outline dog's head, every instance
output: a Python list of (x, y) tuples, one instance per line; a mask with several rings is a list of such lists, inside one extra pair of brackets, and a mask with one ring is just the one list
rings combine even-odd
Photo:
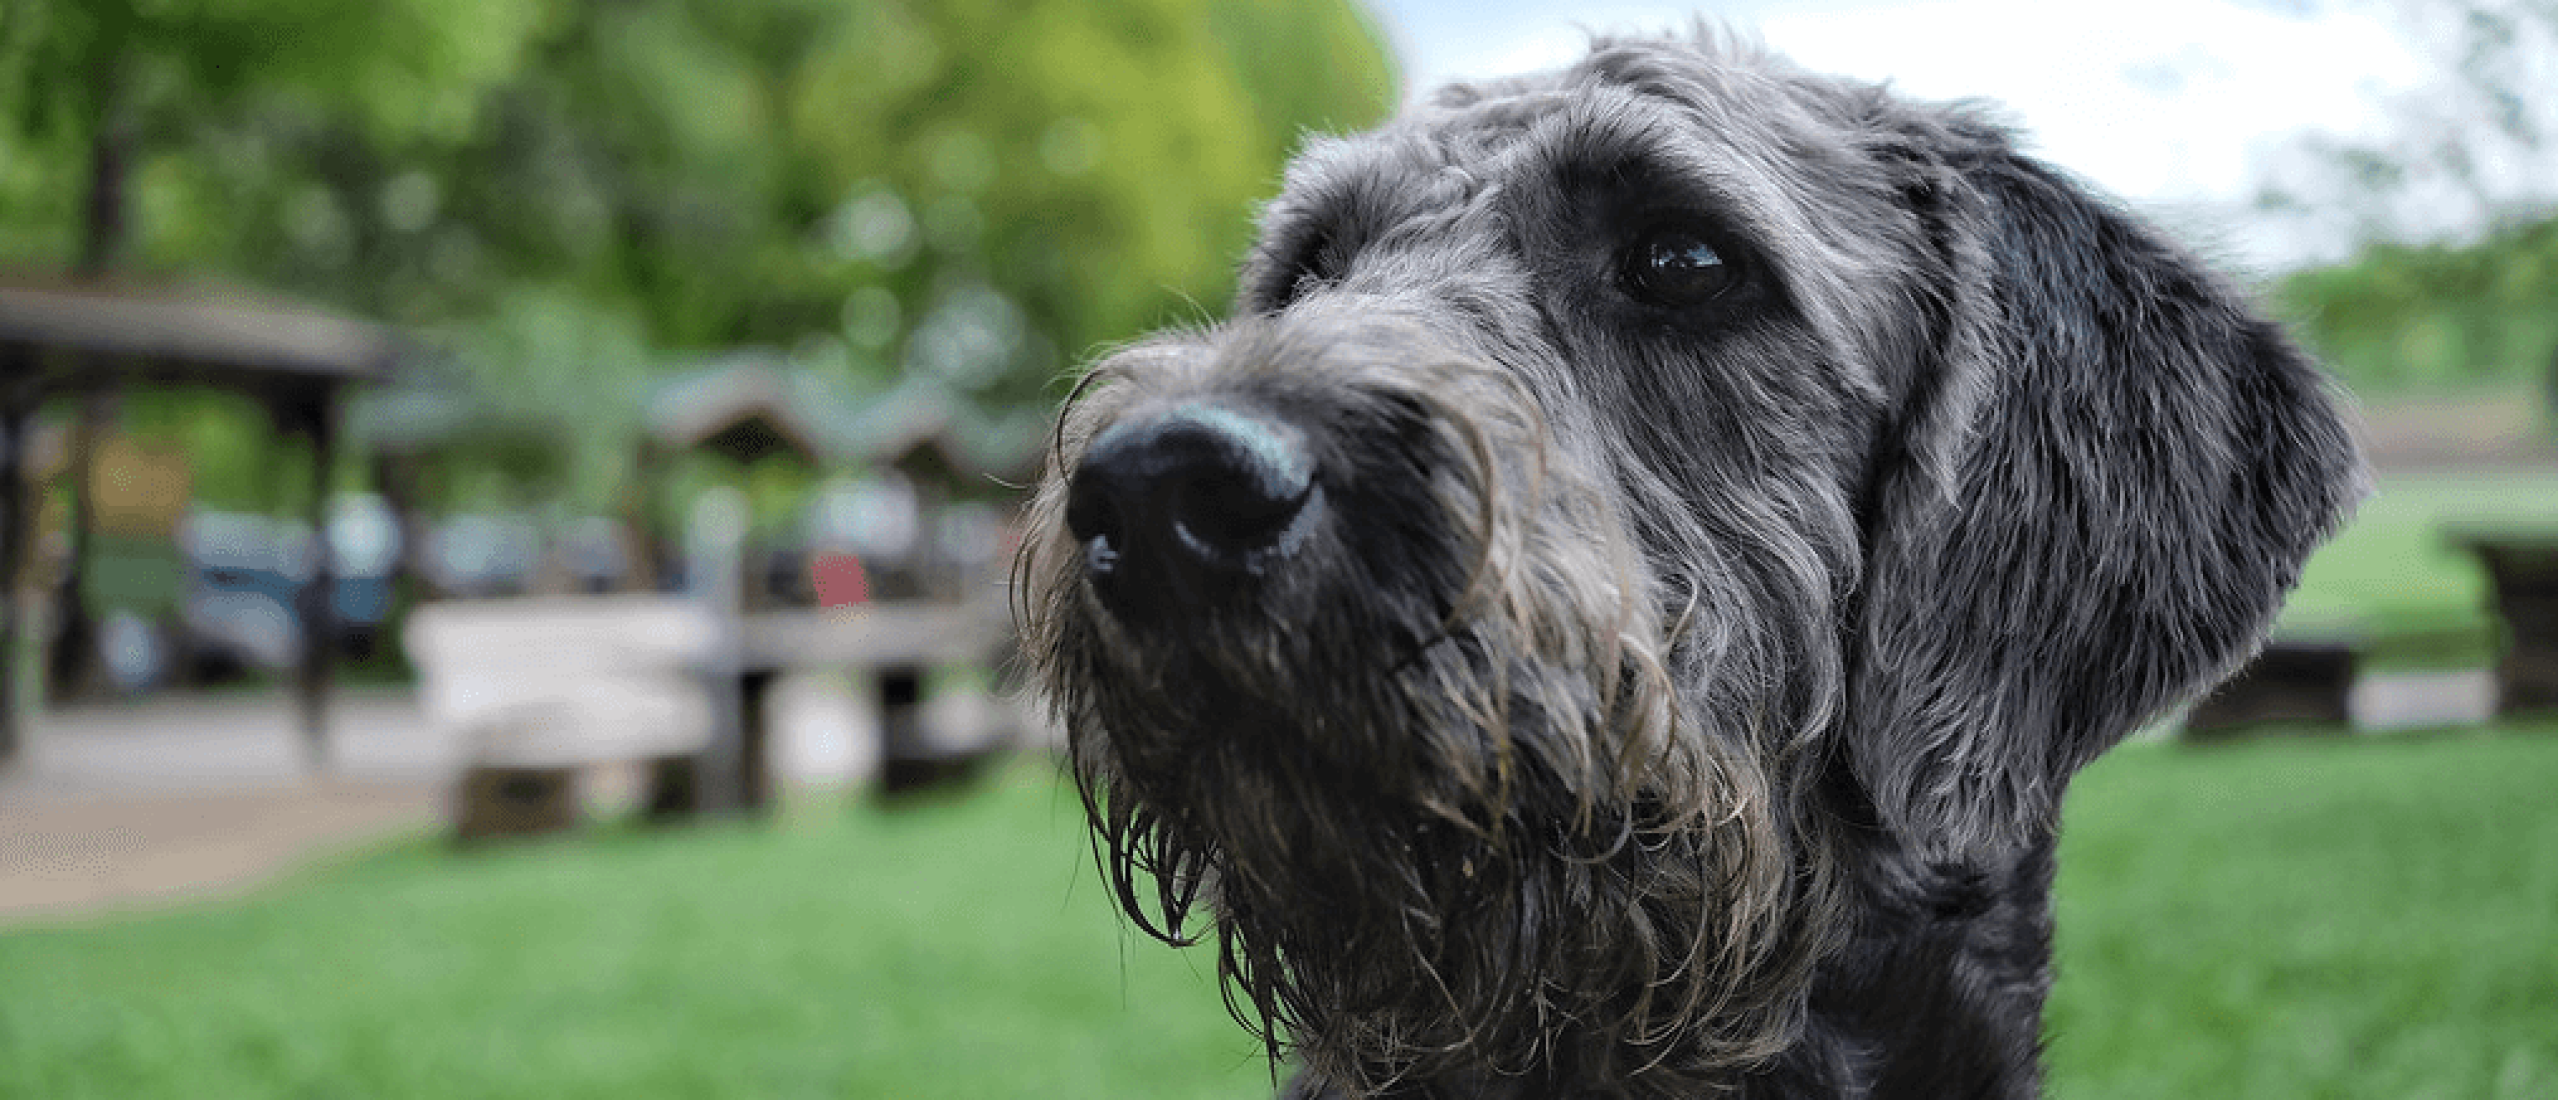
[(1284, 1028), (1333, 1079), (1572, 1062), (1583, 1079), (1716, 1071), (1783, 1045), (1836, 906), (1835, 831), (1857, 828), (1933, 862), (1988, 859), (2048, 834), (2074, 769), (2250, 652), (2307, 555), (2358, 497), (2361, 470), (2347, 429), (2312, 365), (2192, 257), (2017, 148), (1971, 108), (1920, 105), (1708, 40), (1605, 42), (1564, 72), (1451, 90), (1374, 133), (1313, 143), (1268, 209), (1233, 321), (1140, 344), (1103, 360), (1066, 411), (1020, 567), (1028, 646), (1069, 734), (1110, 868), (1131, 913), (1170, 938), (1196, 904), (1213, 913), (1242, 1016)]

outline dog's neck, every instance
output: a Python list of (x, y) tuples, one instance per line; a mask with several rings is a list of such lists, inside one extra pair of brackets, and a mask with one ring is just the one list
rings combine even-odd
[[(2052, 842), (1963, 866), (1927, 865), (1876, 832), (1849, 861), (1864, 871), (1851, 888), (1859, 893), (1861, 922), (1819, 971), (1811, 988), (1804, 1031), (1795, 1046), (1717, 1095), (1760, 1100), (1836, 1097), (1847, 1100), (2029, 1100), (2040, 1096), (2040, 1026), (2048, 981), (2052, 923), (2049, 902), (2055, 860)], [(1590, 1092), (1584, 1067), (1545, 1065), (1526, 1074), (1475, 1072), (1404, 1083), (1377, 1100), (1650, 1100), (1685, 1095), (1637, 1084), (1624, 1093)], [(1350, 1100), (1301, 1079), (1282, 1092), (1283, 1100)]]
[(2026, 1100), (2040, 1095), (2040, 1034), (2051, 947), (2050, 890), (2055, 863), (2052, 843), (2046, 840), (2028, 849), (1964, 866), (1929, 866), (1885, 844), (1860, 860), (1863, 919), (1845, 947), (1822, 968), (1812, 989), (1804, 1040), (1741, 1092), (1741, 1096), (1835, 1096), (1882, 1100)]

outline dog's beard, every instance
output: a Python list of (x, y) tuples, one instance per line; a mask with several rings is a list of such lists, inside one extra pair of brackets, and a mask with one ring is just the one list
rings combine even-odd
[[(1500, 726), (1469, 721), (1444, 692), (1451, 674), (1427, 661), (1404, 677), (1405, 691), (1371, 688), (1356, 732), (1285, 701), (1197, 693), (1195, 710), (1121, 697), (1112, 680), (1067, 681), (1074, 756), (1105, 864), (1122, 903), (1152, 934), (1182, 943), (1202, 915), (1213, 927), (1232, 1009), (1279, 1051), (1288, 1048), (1321, 1078), (1364, 1093), (1403, 1076), (1531, 1074), (1570, 1064), (1582, 1080), (1629, 1079), (1647, 1068), (1691, 1076), (1770, 1055), (1791, 1027), (1788, 983), (1764, 980), (1799, 929), (1779, 925), (1791, 893), (1761, 778), (1644, 721), (1663, 701), (1630, 687), (1609, 707), (1550, 711), (1539, 699), (1590, 695), (1586, 670), (1507, 670)], [(1610, 718), (1614, 745), (1586, 727), (1594, 713)]]
[(1628, 599), (1630, 565), (1576, 569), (1553, 544), (1592, 545), (1573, 530), (1495, 531), (1447, 571), (1453, 594), (1391, 608), (1317, 593), (1293, 613), (1213, 616), (1173, 643), (1128, 632), (1058, 574), (1037, 585), (1055, 604), (1033, 649), (1063, 720), (1102, 861), (1124, 909), (1150, 933), (1175, 944), (1214, 938), (1230, 1009), (1278, 1054), (1294, 1054), (1315, 1077), (1363, 1095), (1401, 1079), (1569, 1073), (1577, 1081), (1710, 1082), (1774, 1053), (1794, 1035), (1817, 924), (1808, 921), (1767, 780), (1741, 737), (1709, 728), (1675, 690), (1650, 600)]

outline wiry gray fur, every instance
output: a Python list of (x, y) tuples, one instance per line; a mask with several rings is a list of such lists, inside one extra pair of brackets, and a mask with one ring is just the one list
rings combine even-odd
[[(1064, 723), (1109, 873), (1133, 917), (1171, 941), (1206, 922), (1238, 1016), (1297, 1059), (1303, 1096), (2010, 1097), (2034, 1094), (2059, 797), (2073, 770), (2249, 653), (2305, 558), (2362, 492), (2351, 434), (2310, 363), (2195, 260), (2016, 147), (1975, 108), (1911, 103), (1701, 34), (1689, 41), (1606, 41), (1561, 73), (1452, 89), (1373, 133), (1313, 144), (1268, 209), (1233, 321), (1144, 343), (1102, 361), (1066, 411), (1020, 566), (1028, 647)], [(1286, 541), (1233, 572), (1146, 578), (1146, 592), (1105, 598), (1094, 577), (1112, 551), (1066, 522), (1078, 464), (1111, 427), (1201, 408), (1267, 423), (1311, 469), (1316, 501)], [(1672, 310), (1629, 291), (1626, 250), (1661, 224), (1702, 227), (1748, 276), (1712, 302)]]

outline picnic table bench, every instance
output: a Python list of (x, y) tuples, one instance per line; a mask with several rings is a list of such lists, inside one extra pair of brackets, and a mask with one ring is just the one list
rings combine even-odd
[(757, 810), (769, 805), (773, 786), (769, 695), (783, 672), (830, 667), (869, 672), (875, 681), (882, 746), (882, 788), (893, 793), (965, 773), (1005, 746), (994, 740), (953, 745), (922, 724), (921, 671), (934, 666), (983, 662), (1009, 639), (1009, 621), (1000, 599), (965, 603), (893, 602), (830, 610), (759, 613), (729, 621), (698, 601), (672, 596), (626, 595), (456, 601), (424, 605), (413, 614), (404, 635), (428, 718), (457, 735), (465, 762), (454, 803), (455, 834), (465, 840), (566, 829), (577, 820), (577, 775), (597, 765), (630, 761), (648, 766), (647, 813), (661, 819), (705, 811)]
[(2358, 624), (2342, 621), (2279, 627), (2261, 651), (2203, 697), (2185, 716), (2183, 728), (2187, 738), (2214, 739), (2261, 727), (2278, 727), (2295, 731), (2349, 729), (2352, 719), (2350, 701), (2360, 666), (2365, 634)]
[(647, 763), (659, 784), (709, 747), (718, 726), (714, 697), (696, 672), (715, 650), (718, 623), (694, 602), (672, 597), (637, 595), (462, 600), (424, 604), (413, 612), (402, 634), (426, 717), (456, 738), (463, 762), (452, 809), (456, 835), (464, 840), (555, 831), (573, 826), (578, 816), (577, 776), (593, 766), (623, 762)]
[(2499, 714), (2558, 710), (2558, 520), (2546, 525), (2453, 524), (2446, 532), (2447, 541), (2455, 548), (2478, 559), (2489, 580), (2491, 609), (2501, 623), (2503, 637), (2496, 673)]

